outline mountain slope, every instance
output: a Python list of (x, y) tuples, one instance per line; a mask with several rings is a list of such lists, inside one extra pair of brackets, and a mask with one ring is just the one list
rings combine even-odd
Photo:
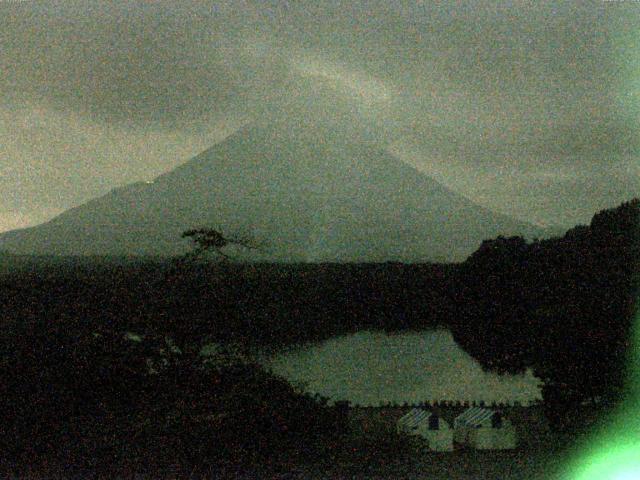
[(353, 141), (338, 133), (315, 124), (313, 129), (290, 122), (285, 124), (250, 125), (153, 182), (132, 184), (67, 211), (45, 224), (0, 235), (0, 250), (16, 253), (73, 255), (106, 254), (170, 255), (184, 252), (188, 245), (180, 239), (180, 233), (187, 228), (210, 225), (226, 232), (243, 231), (269, 243), (266, 259), (289, 261), (460, 261), (476, 249), (483, 239), (504, 235), (543, 236), (541, 229), (489, 211), (456, 194), (380, 149), (365, 142)]

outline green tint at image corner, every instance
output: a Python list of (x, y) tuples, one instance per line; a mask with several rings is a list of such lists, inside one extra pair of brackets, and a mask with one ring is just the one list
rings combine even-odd
[(617, 435), (613, 434), (608, 440), (597, 443), (597, 448), (593, 448), (580, 459), (564, 478), (568, 480), (640, 480), (640, 437), (638, 433), (638, 424), (635, 422), (635, 432), (629, 428)]
[(636, 304), (636, 312), (634, 324), (632, 349), (629, 353), (629, 361), (626, 395), (618, 410), (603, 422), (603, 427), (595, 431), (589, 443), (573, 460), (561, 480), (640, 480), (640, 310)]

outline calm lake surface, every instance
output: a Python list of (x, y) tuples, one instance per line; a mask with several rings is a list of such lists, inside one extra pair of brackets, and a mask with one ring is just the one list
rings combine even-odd
[(541, 381), (528, 371), (521, 375), (500, 375), (484, 372), (478, 363), (459, 347), (448, 330), (439, 330), (392, 335), (376, 332), (361, 332), (328, 340), (322, 343), (279, 354), (263, 360), (266, 367), (308, 392), (321, 394), (333, 400), (350, 400), (353, 404), (368, 405), (378, 405), (385, 402), (410, 403), (438, 400), (504, 402), (510, 403), (518, 401), (525, 405), (540, 398)]

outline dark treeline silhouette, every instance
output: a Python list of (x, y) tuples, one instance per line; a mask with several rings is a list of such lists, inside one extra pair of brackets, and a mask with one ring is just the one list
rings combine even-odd
[[(177, 264), (160, 259), (58, 258), (0, 257), (0, 371), (4, 382), (0, 404), (1, 446), (7, 458), (26, 465), (41, 457), (54, 464), (93, 469), (118, 464), (121, 472), (144, 470), (167, 473), (170, 462), (190, 472), (195, 468), (218, 468), (230, 459), (244, 465), (293, 452), (315, 458), (348, 450), (341, 438), (349, 435), (343, 409), (329, 408), (325, 401), (302, 394), (252, 361), (232, 361), (204, 368), (197, 352), (210, 341), (249, 353), (259, 349), (281, 349), (363, 329), (379, 329), (396, 332), (444, 326), (451, 329), (457, 342), (487, 369), (514, 373), (529, 367), (544, 380), (544, 403), (556, 427), (569, 422), (571, 410), (585, 400), (608, 406), (620, 397), (638, 283), (638, 199), (595, 215), (590, 225), (574, 227), (561, 238), (530, 242), (518, 237), (487, 240), (463, 264), (248, 264), (195, 262)], [(126, 338), (126, 331), (144, 335), (141, 343)]]
[(577, 226), (559, 238), (528, 243), (518, 237), (500, 238), (486, 242), (461, 266), (455, 291), (463, 300), (458, 303), (461, 314), (451, 322), (455, 340), (487, 368), (505, 372), (516, 372), (530, 366), (544, 382), (543, 396), (555, 423), (569, 421), (561, 413), (586, 401), (610, 405), (620, 398), (627, 367), (626, 362), (631, 336), (631, 323), (638, 294), (638, 278), (640, 254), (640, 202), (636, 199), (611, 210), (602, 211), (594, 216), (589, 226)]
[(245, 346), (268, 346), (279, 347), (320, 340), (366, 328), (398, 330), (447, 324), (453, 310), (447, 292), (456, 265), (352, 264), (246, 264), (194, 262), (182, 265), (177, 270), (172, 263), (151, 260), (115, 265), (110, 261), (70, 263), (62, 260), (53, 261), (47, 267), (14, 258), (10, 272), (0, 276), (0, 289), (10, 301), (0, 304), (0, 313), (6, 325), (15, 324), (53, 325), (61, 322), (69, 328), (104, 329), (169, 334), (181, 347), (211, 341), (236, 342)]

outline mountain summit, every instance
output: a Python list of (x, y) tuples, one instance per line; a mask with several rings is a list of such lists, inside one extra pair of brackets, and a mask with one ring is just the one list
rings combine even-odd
[(190, 228), (211, 227), (227, 233), (242, 232), (270, 245), (260, 259), (280, 261), (461, 261), (478, 247), (483, 240), (501, 235), (543, 236), (542, 229), (490, 211), (453, 192), (394, 157), (382, 148), (359, 138), (353, 139), (320, 122), (306, 125), (289, 121), (248, 125), (184, 164), (150, 182), (134, 183), (67, 211), (45, 224), (0, 235), (0, 251), (23, 254), (89, 255), (171, 255), (183, 253), (189, 247), (180, 237), (181, 232)]

